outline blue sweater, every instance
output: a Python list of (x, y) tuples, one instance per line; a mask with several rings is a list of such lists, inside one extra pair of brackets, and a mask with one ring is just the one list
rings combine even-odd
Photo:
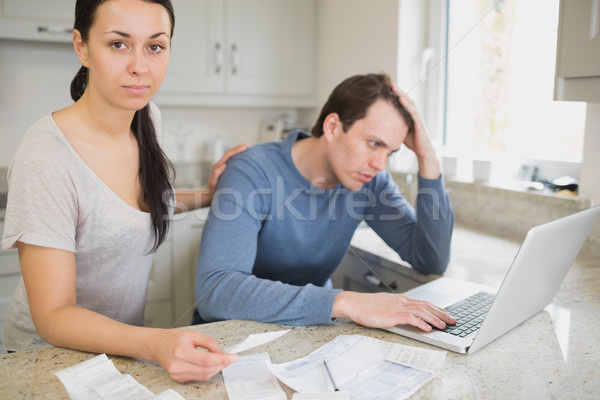
[(419, 190), (415, 210), (401, 194), (387, 171), (382, 171), (359, 191), (349, 191), (340, 184), (329, 190), (320, 189), (310, 183), (298, 172), (291, 158), (291, 145), (308, 134), (296, 130), (283, 141), (256, 145), (228, 161), (227, 169), (221, 177), (203, 233), (196, 277), (196, 297), (199, 314), (205, 320), (242, 319), (298, 325), (332, 323), (331, 314), (334, 300), (340, 290), (324, 287), (345, 256), (357, 225), (364, 219), (389, 246), (421, 273), (444, 273), (449, 260), (451, 235), (453, 226), (453, 212), (441, 179), (429, 180), (419, 177)]

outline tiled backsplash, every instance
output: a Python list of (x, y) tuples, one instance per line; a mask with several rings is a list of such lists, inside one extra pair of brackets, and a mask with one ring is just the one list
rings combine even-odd
[[(480, 183), (447, 181), (446, 186), (449, 192), (455, 214), (456, 222), (463, 226), (515, 241), (521, 242), (530, 228), (574, 213), (591, 207), (591, 201), (587, 199), (524, 191), (511, 190), (488, 186)], [(393, 173), (394, 178), (404, 193), (413, 203), (417, 192), (417, 182), (403, 173)], [(582, 252), (600, 258), (600, 222), (597, 222)]]

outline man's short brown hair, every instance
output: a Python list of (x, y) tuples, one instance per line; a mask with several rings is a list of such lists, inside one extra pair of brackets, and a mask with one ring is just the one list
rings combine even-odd
[(365, 117), (370, 106), (378, 99), (382, 99), (390, 103), (401, 115), (408, 127), (408, 133), (414, 131), (414, 122), (411, 115), (399, 101), (399, 97), (393, 90), (393, 83), (389, 76), (385, 74), (369, 74), (365, 75), (356, 75), (346, 79), (337, 86), (330, 95), (322, 109), (318, 119), (311, 131), (314, 137), (319, 137), (323, 135), (323, 124), (326, 117), (330, 114), (335, 113), (339, 116), (344, 132), (347, 132), (356, 121)]

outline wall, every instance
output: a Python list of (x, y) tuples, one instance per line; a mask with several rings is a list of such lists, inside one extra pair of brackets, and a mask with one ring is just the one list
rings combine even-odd
[(321, 107), (325, 102), (334, 87), (346, 78), (356, 74), (375, 73), (385, 72), (395, 79), (398, 71), (398, 20), (400, 0), (380, 0), (372, 2), (361, 0), (319, 0), (318, 5), (318, 29), (320, 33), (318, 44), (317, 87), (318, 108), (311, 110), (298, 110), (298, 119), (310, 127), (316, 120)]
[(179, 187), (200, 187), (205, 185), (208, 177), (210, 166), (221, 151), (215, 148), (215, 143), (221, 142), (222, 149), (230, 148), (242, 143), (251, 144), (258, 142), (263, 124), (268, 121), (284, 117), (294, 119), (298, 118), (296, 110), (276, 109), (229, 108), (210, 107), (206, 108), (166, 107), (161, 107), (162, 123), (161, 144), (166, 154), (175, 165), (177, 171), (175, 185)]
[(319, 90), (318, 97), (320, 104), (324, 103), (332, 89), (345, 78), (355, 74), (374, 72), (385, 72), (395, 78), (397, 67), (398, 27), (399, 0), (382, 0), (367, 2), (363, 0), (320, 0), (319, 5), (319, 19), (320, 41), (318, 75)]
[(23, 134), (27, 128), (42, 116), (64, 107), (72, 103), (69, 92), (69, 85), (79, 66), (79, 63), (72, 49), (72, 45), (64, 44), (46, 43), (42, 44), (24, 41), (0, 40), (0, 122), (0, 166), (6, 166), (14, 154)]

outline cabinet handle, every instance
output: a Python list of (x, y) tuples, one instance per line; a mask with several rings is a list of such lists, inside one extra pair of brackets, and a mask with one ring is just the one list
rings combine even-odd
[(365, 274), (364, 279), (367, 283), (373, 286), (395, 293), (398, 288), (396, 282), (397, 281), (394, 281), (389, 284), (383, 281), (373, 273), (369, 273)]
[(421, 56), (420, 67), (420, 74), (419, 79), (424, 80), (426, 80), (428, 75), (429, 65), (435, 54), (435, 49), (432, 47), (427, 47), (423, 52)]
[(239, 64), (240, 60), (239, 53), (237, 46), (234, 42), (231, 46), (232, 65), (232, 69), (231, 71), (233, 75), (237, 74), (239, 68)]
[(216, 74), (220, 74), (223, 66), (223, 52), (221, 46), (221, 44), (217, 42), (216, 44), (215, 42), (215, 66), (216, 64), (215, 70)]
[(68, 34), (72, 34), (73, 30), (70, 28), (66, 28), (58, 26), (38, 26), (36, 30), (40, 33), (57, 34), (61, 35)]
[(369, 273), (364, 276), (365, 281), (374, 286), (381, 287), (383, 287), (383, 285), (382, 281), (373, 274)]
[(591, 15), (590, 32), (590, 40), (600, 37), (600, 0), (593, 0), (592, 5)]

